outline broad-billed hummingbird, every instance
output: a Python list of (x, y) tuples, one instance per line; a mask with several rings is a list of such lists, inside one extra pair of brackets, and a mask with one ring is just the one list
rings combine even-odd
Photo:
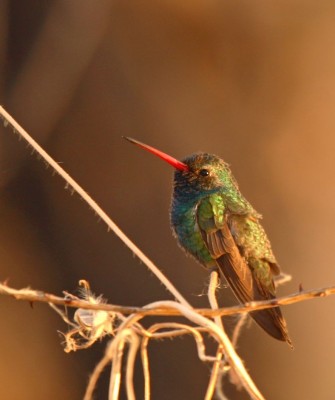
[[(180, 161), (152, 147), (126, 136), (127, 140), (163, 159), (175, 168), (173, 193), (170, 218), (173, 231), (176, 238), (181, 247), (207, 269), (218, 268), (225, 278), (239, 301), (243, 303), (258, 300), (267, 300), (275, 298), (275, 287), (273, 277), (280, 274), (280, 269), (272, 251), (268, 237), (259, 221), (261, 217), (241, 193), (228, 165), (216, 155), (204, 153), (195, 153)], [(292, 347), (285, 320), (279, 307), (250, 312), (251, 317), (269, 334), (278, 340), (285, 341)]]

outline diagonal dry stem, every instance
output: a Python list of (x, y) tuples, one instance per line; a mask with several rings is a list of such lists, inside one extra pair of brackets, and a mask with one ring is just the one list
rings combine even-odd
[(125, 244), (152, 272), (175, 298), (181, 303), (186, 305), (188, 302), (168, 279), (160, 270), (124, 233), (112, 220), (84, 189), (44, 150), (15, 120), (4, 108), (0, 106), (0, 117), (3, 119), (5, 126), (10, 125), (15, 133), (16, 133), (26, 141), (38, 155), (58, 173), (65, 181), (67, 187), (71, 187), (94, 211), (106, 224), (108, 228), (114, 232)]
[[(214, 363), (212, 369), (209, 383), (207, 389), (205, 400), (211, 400), (214, 394), (215, 389), (222, 375), (221, 370), (223, 366), (222, 361), (224, 354), (224, 349), (222, 344), (218, 344), (216, 356), (217, 359)], [(219, 308), (215, 293), (218, 286), (219, 276), (217, 271), (212, 271), (210, 275), (210, 281), (208, 289), (208, 297), (210, 305), (213, 310), (217, 310)], [(218, 327), (224, 331), (224, 328), (221, 316), (215, 316), (214, 320)], [(219, 398), (223, 400), (226, 398), (221, 396)]]

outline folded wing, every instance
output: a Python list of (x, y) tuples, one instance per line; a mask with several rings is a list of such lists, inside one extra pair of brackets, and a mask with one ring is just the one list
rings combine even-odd
[[(203, 200), (198, 208), (197, 215), (198, 225), (203, 239), (209, 252), (217, 264), (232, 290), (240, 302), (244, 303), (256, 300), (267, 300), (275, 298), (274, 293), (274, 286), (272, 281), (272, 290), (262, 284), (260, 280), (256, 278), (246, 259), (241, 254), (240, 250), (235, 241), (228, 224), (227, 219), (222, 213), (216, 216), (217, 202), (221, 200), (212, 196)], [(280, 307), (253, 312), (249, 315), (269, 334), (279, 340), (285, 341), (291, 346), (291, 342), (287, 330), (285, 321), (282, 315)]]

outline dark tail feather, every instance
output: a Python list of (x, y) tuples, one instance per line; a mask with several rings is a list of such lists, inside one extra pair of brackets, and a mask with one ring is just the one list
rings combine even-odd
[(261, 327), (270, 335), (276, 339), (283, 341), (286, 341), (289, 346), (293, 348), (292, 342), (289, 336), (285, 320), (283, 316), (279, 307), (274, 307), (276, 308), (262, 310), (260, 311), (251, 312), (250, 315), (255, 321)]
[[(221, 271), (238, 300), (244, 303), (257, 300), (269, 300), (275, 298), (269, 293), (266, 294), (261, 292), (253, 277), (252, 273), (242, 257), (241, 257), (236, 247), (231, 253), (227, 253), (223, 255), (216, 260), (219, 266)], [(249, 314), (255, 321), (261, 327), (270, 335), (276, 339), (287, 342), (290, 347), (293, 348), (293, 346), (289, 336), (286, 324), (279, 307), (252, 312)]]

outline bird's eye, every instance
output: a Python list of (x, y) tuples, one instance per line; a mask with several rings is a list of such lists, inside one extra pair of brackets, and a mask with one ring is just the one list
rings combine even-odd
[(199, 175), (204, 176), (204, 177), (209, 175), (209, 171), (206, 169), (202, 169), (199, 171)]

